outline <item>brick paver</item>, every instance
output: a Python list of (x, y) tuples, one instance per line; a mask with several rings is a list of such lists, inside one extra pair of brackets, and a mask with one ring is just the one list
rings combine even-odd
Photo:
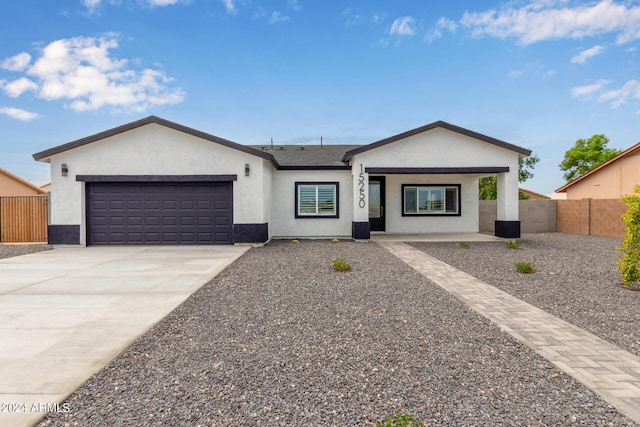
[(458, 298), (471, 308), (550, 361), (561, 370), (575, 378), (636, 422), (640, 422), (640, 357), (626, 351), (576, 326), (550, 314), (450, 266), (404, 243), (386, 242), (378, 243), (434, 283)]

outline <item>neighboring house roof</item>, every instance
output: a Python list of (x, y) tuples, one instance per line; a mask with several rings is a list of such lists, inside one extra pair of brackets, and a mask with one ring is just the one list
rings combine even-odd
[(0, 168), (0, 174), (4, 175), (10, 179), (16, 181), (34, 191), (38, 194), (44, 194), (47, 192), (45, 191), (39, 187), (34, 185), (26, 180), (23, 179), (2, 168)]
[(568, 183), (556, 190), (557, 193), (565, 193), (567, 189), (576, 184), (584, 179), (597, 173), (601, 170), (608, 167), (616, 162), (632, 155), (640, 153), (640, 142), (633, 146), (619, 154), (619, 155), (613, 158), (594, 169), (588, 172), (572, 181)]
[(526, 189), (522, 188), (519, 188), (519, 191), (523, 193), (529, 197), (530, 199), (539, 200), (547, 200), (551, 198), (549, 196)]
[(353, 156), (406, 138), (437, 128), (442, 128), (492, 144), (502, 148), (508, 149), (528, 157), (532, 151), (488, 136), (453, 125), (443, 121), (437, 121), (430, 124), (389, 137), (370, 144), (355, 148), (345, 153), (342, 161), (348, 161)]
[(245, 145), (240, 144), (194, 129), (154, 116), (149, 117), (102, 132), (83, 138), (37, 153), (32, 155), (34, 159), (40, 161), (46, 161), (52, 156), (95, 142), (150, 124), (157, 124), (197, 137), (220, 144), (224, 146), (264, 158), (273, 162), (276, 168), (278, 165), (274, 157), (269, 154)]

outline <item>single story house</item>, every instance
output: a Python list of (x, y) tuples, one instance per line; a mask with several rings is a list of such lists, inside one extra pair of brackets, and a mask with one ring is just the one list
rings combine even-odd
[(565, 193), (567, 199), (619, 199), (622, 197), (633, 193), (635, 186), (640, 185), (640, 142), (639, 142), (603, 164), (556, 190), (557, 193)]
[(38, 196), (45, 195), (46, 191), (21, 178), (2, 168), (0, 168), (0, 197), (5, 196)]
[(51, 204), (49, 238), (51, 244), (96, 245), (121, 244), (224, 244), (264, 242), (272, 238), (349, 237), (368, 240), (371, 233), (434, 233), (479, 232), (478, 178), (497, 175), (498, 189), (496, 236), (512, 238), (521, 236), (518, 215), (518, 159), (530, 155), (530, 150), (440, 121), (366, 145), (277, 145), (251, 146), (239, 144), (154, 116), (143, 119), (34, 154), (34, 160), (51, 163)]

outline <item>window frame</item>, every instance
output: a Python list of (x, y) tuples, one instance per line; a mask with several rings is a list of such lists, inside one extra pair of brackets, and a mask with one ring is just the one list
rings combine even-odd
[[(320, 218), (324, 219), (329, 218), (339, 218), (339, 182), (308, 182), (295, 182), (295, 201), (294, 205), (295, 213), (295, 218)], [(335, 213), (329, 214), (319, 214), (317, 195), (319, 186), (335, 186), (335, 197), (334, 201), (335, 207)], [(300, 213), (300, 198), (299, 194), (301, 186), (312, 186), (316, 187), (316, 212), (310, 214)]]
[[(402, 184), (401, 211), (403, 217), (441, 217), (445, 216), (450, 217), (462, 215), (461, 196), (461, 184)], [(419, 188), (439, 189), (443, 191), (445, 209), (443, 212), (421, 213), (419, 211), (415, 213), (407, 213), (405, 209), (406, 205), (406, 188), (417, 188), (416, 195), (418, 196), (417, 203), (419, 203)], [(457, 212), (446, 212), (446, 188), (455, 188), (457, 192)]]

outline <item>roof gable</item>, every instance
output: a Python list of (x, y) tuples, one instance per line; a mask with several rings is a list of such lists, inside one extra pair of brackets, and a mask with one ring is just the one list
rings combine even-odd
[(413, 136), (437, 128), (442, 128), (454, 132), (513, 151), (524, 156), (531, 155), (531, 150), (526, 149), (485, 135), (441, 121), (437, 121), (430, 124), (389, 137), (370, 144), (353, 149), (345, 153), (342, 161), (349, 161), (352, 156)]
[(604, 163), (596, 168), (588, 172), (572, 181), (568, 183), (556, 190), (559, 193), (563, 193), (572, 186), (608, 167), (614, 163), (624, 158), (629, 157), (635, 154), (640, 154), (640, 141), (638, 143), (626, 150), (621, 153), (617, 156)]
[(234, 149), (266, 159), (270, 161), (277, 168), (278, 164), (275, 158), (268, 153), (243, 145), (194, 129), (154, 116), (149, 117), (80, 139), (37, 153), (33, 154), (33, 158), (38, 161), (46, 161), (52, 156), (108, 138), (117, 135), (151, 124), (156, 124), (206, 140)]

